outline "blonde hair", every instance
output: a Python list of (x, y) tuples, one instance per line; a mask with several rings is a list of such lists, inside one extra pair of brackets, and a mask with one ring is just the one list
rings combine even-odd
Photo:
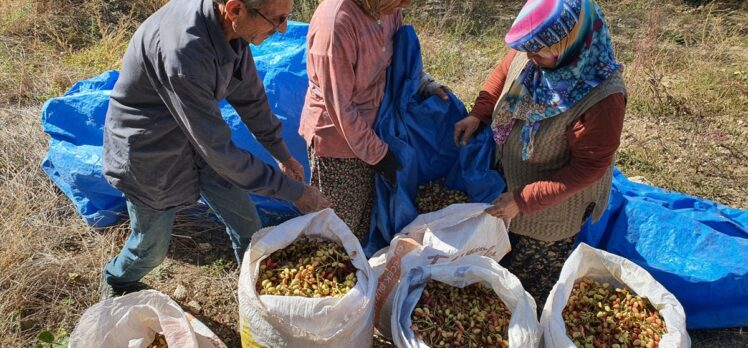
[(381, 11), (392, 4), (400, 0), (354, 0), (368, 15), (374, 18), (380, 18), (382, 14)]

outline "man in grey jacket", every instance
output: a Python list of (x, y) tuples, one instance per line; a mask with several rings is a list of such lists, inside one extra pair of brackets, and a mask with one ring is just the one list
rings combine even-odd
[[(112, 92), (104, 132), (104, 173), (109, 183), (125, 194), (132, 231), (121, 252), (105, 266), (102, 284), (102, 297), (109, 297), (133, 287), (144, 276), (163, 261), (167, 252), (176, 209), (196, 203), (200, 194), (225, 224), (239, 263), (252, 235), (261, 227), (255, 207), (248, 196), (248, 192), (291, 201), (304, 213), (326, 208), (330, 205), (317, 189), (303, 184), (304, 174), (301, 164), (293, 158), (280, 135), (281, 124), (271, 111), (247, 42), (258, 45), (277, 31), (285, 32), (293, 0), (172, 0), (145, 21), (135, 33), (125, 54), (120, 76)], [(257, 139), (279, 163), (280, 171), (239, 148), (231, 140), (230, 129), (221, 116), (218, 102), (224, 98), (235, 108), (244, 123)]]

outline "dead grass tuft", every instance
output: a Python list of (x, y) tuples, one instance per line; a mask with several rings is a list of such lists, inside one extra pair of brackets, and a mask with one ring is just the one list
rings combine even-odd
[(91, 269), (99, 268), (106, 250), (98, 247), (104, 240), (111, 244), (114, 234), (90, 233), (80, 219), (74, 215), (68, 202), (42, 173), (38, 165), (46, 149), (46, 139), (42, 136), (36, 108), (10, 108), (0, 111), (0, 121), (5, 125), (0, 131), (0, 161), (3, 165), (0, 174), (0, 208), (2, 218), (0, 225), (0, 313), (4, 313), (0, 322), (0, 346), (32, 346), (31, 339), (39, 330), (47, 328), (72, 328), (83, 310), (94, 303), (91, 285), (97, 282)]

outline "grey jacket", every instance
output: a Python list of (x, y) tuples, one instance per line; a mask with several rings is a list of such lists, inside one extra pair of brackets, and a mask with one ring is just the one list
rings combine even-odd
[(274, 167), (258, 159), (232, 142), (230, 130), (219, 112), (218, 102), (225, 98), (236, 110), (245, 124), (263, 146), (280, 162), (291, 156), (280, 134), (282, 124), (271, 112), (264, 89), (247, 44), (241, 40), (226, 41), (211, 0), (172, 0), (145, 21), (135, 33), (124, 56), (120, 76), (111, 94), (104, 131), (103, 170), (108, 182), (136, 203), (160, 210), (194, 203), (199, 198), (198, 169), (209, 166), (230, 184), (257, 194), (293, 201), (303, 194), (303, 185), (287, 176)]

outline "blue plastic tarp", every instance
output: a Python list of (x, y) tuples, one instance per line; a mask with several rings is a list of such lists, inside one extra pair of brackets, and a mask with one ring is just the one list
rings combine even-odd
[[(680, 300), (686, 310), (689, 329), (748, 326), (748, 211), (730, 208), (710, 201), (631, 182), (616, 170), (609, 206), (599, 223), (583, 227), (579, 240), (630, 259), (646, 269)], [(80, 214), (91, 226), (106, 226), (115, 223), (124, 214), (124, 197), (108, 185), (101, 174), (101, 148), (103, 124), (110, 91), (117, 78), (117, 72), (111, 71), (74, 85), (64, 96), (49, 100), (44, 107), (42, 117), (44, 130), (51, 136), (49, 151), (43, 163), (43, 169), (71, 200)], [(446, 118), (439, 128), (425, 137), (443, 140), (418, 150), (418, 156), (410, 144), (421, 142), (422, 133), (409, 133), (413, 122), (419, 121), (420, 111), (410, 118), (394, 112), (388, 127), (396, 131), (387, 139), (395, 139), (390, 146), (402, 149), (398, 155), (410, 160), (403, 164), (417, 163), (399, 176), (403, 189), (408, 183), (407, 197), (413, 197), (415, 188), (409, 183), (448, 176), (447, 185), (467, 192), (477, 201), (489, 200), (499, 192), (481, 187), (482, 182), (498, 186), (488, 171), (493, 156), (489, 133), (482, 133), (468, 146), (456, 153), (451, 137), (452, 123), (464, 115), (464, 108), (453, 97), (448, 104), (457, 110), (453, 119)], [(263, 78), (272, 108), (284, 122), (284, 136), (293, 155), (308, 169), (305, 144), (297, 132), (301, 109), (307, 85), (305, 53), (306, 24), (290, 23), (287, 34), (273, 36), (264, 45), (252, 48), (258, 69)], [(393, 57), (393, 69), (405, 79), (389, 92), (383, 108), (411, 112), (421, 107), (419, 99), (397, 97), (414, 91), (414, 71), (420, 68), (420, 55), (407, 49)], [(254, 140), (231, 108), (224, 102), (222, 112), (234, 131), (233, 139), (241, 146), (268, 162), (272, 159)], [(285, 219), (296, 214), (289, 204), (254, 196), (264, 222)], [(447, 103), (435, 100), (425, 102), (441, 107)], [(411, 217), (407, 216), (395, 224), (401, 226)], [(404, 36), (415, 39), (411, 28)], [(459, 178), (481, 178), (470, 182)], [(424, 106), (423, 113), (431, 112), (430, 107)], [(431, 166), (447, 166), (430, 171)], [(379, 234), (384, 242), (388, 235)], [(402, 138), (400, 130), (409, 134)], [(395, 79), (390, 71), (389, 80)]]
[(363, 250), (369, 256), (389, 244), (394, 235), (418, 216), (414, 201), (418, 185), (445, 178), (445, 187), (466, 192), (472, 202), (491, 202), (505, 189), (505, 182), (498, 172), (491, 168), (495, 148), (488, 127), (484, 127), (466, 146), (458, 148), (453, 140), (454, 124), (468, 115), (462, 102), (450, 92), (448, 102), (435, 95), (424, 99), (417, 93), (423, 68), (419, 40), (412, 26), (404, 26), (395, 34), (392, 63), (388, 69), (386, 89), (375, 126), (376, 133), (389, 147), (399, 160), (403, 168), (397, 174), (397, 184), (395, 188), (380, 176), (376, 176), (376, 196), (371, 229)]
[(731, 208), (711, 201), (629, 181), (620, 171), (615, 170), (610, 203), (602, 219), (595, 224), (584, 227), (580, 236), (580, 241), (622, 256), (640, 265), (675, 295), (685, 308), (688, 329), (698, 329), (748, 326), (748, 211)]
[(74, 204), (78, 212), (89, 225), (100, 227), (111, 225), (119, 220), (126, 208), (124, 197), (107, 183), (102, 174), (102, 146), (104, 121), (109, 99), (110, 92), (119, 75), (116, 71), (109, 71), (90, 79), (76, 83), (61, 97), (48, 100), (42, 108), (42, 122), (44, 130), (50, 137), (49, 150), (42, 164), (43, 169)]

